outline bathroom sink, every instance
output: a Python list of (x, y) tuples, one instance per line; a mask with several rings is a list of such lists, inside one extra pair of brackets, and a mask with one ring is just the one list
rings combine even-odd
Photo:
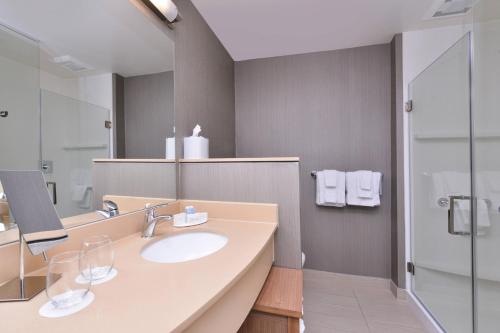
[(215, 233), (207, 232), (190, 232), (166, 237), (152, 243), (144, 248), (141, 252), (141, 256), (146, 260), (159, 263), (176, 263), (189, 261), (201, 258), (213, 254), (225, 246), (228, 241), (227, 237)]

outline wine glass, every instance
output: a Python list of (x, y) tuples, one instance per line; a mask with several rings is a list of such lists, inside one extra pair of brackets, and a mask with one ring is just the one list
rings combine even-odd
[(106, 235), (89, 236), (83, 240), (81, 250), (83, 254), (82, 259), (82, 269), (81, 267), (82, 277), (86, 280), (98, 281), (107, 277), (113, 268), (114, 260), (114, 252), (111, 238)]
[(91, 279), (84, 283), (78, 283), (76, 279), (80, 276), (82, 268), (91, 272), (91, 267), (84, 266), (90, 264), (90, 262), (83, 260), (84, 254), (80, 251), (68, 251), (56, 255), (51, 258), (49, 262), (46, 280), (46, 293), (55, 308), (66, 308), (74, 306), (82, 302), (90, 289), (91, 283)]

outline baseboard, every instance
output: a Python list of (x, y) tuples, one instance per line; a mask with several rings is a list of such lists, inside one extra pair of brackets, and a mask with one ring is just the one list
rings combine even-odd
[(389, 287), (394, 297), (400, 300), (407, 300), (408, 298), (406, 290), (398, 287), (397, 286), (391, 279), (389, 282)]

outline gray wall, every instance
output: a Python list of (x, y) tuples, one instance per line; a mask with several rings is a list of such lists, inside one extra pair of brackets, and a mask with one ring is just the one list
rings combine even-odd
[[(235, 123), (234, 100), (234, 62), (220, 42), (196, 9), (189, 0), (175, 0), (183, 20), (175, 25), (174, 33), (175, 45), (175, 83), (176, 137), (181, 138), (191, 135), (192, 128), (199, 122), (203, 130), (202, 135), (210, 138), (210, 157), (234, 157), (235, 151)], [(181, 148), (181, 142), (177, 139), (177, 148)]]
[(116, 158), (125, 158), (125, 125), (124, 102), (124, 78), (117, 74), (113, 74), (113, 117), (112, 121), (113, 135), (113, 148), (114, 146), (113, 157)]
[(391, 190), (392, 194), (391, 209), (391, 279), (399, 288), (405, 288), (406, 275), (405, 240), (404, 201), (404, 149), (403, 108), (404, 104), (403, 97), (402, 43), (402, 35), (398, 34), (393, 39), (391, 43), (391, 149)]
[(173, 136), (174, 118), (174, 71), (168, 71), (160, 73), (130, 77), (124, 78), (124, 96), (123, 100), (124, 104), (125, 134), (125, 154), (126, 158), (165, 158), (165, 138)]
[(299, 162), (230, 162), (228, 163), (181, 163), (181, 198), (226, 201), (255, 202), (262, 203), (277, 203), (279, 207), (279, 226), (275, 238), (275, 265), (299, 269), (301, 265), (300, 214), (299, 175)]
[(92, 172), (94, 193), (94, 207), (102, 207), (102, 197), (105, 195), (116, 195), (167, 198), (176, 198), (176, 163), (150, 163), (128, 162), (93, 162)]
[[(390, 45), (386, 44), (351, 49), (237, 62), (235, 72), (236, 98), (236, 144), (238, 157), (274, 156), (299, 156), (301, 160), (300, 182), (301, 194), (301, 229), (302, 247), (307, 256), (306, 267), (326, 271), (384, 277), (391, 277), (391, 65)], [(369, 169), (383, 172), (383, 194), (380, 208), (328, 208), (315, 206), (315, 184), (310, 175), (311, 170), (322, 169), (356, 170)]]

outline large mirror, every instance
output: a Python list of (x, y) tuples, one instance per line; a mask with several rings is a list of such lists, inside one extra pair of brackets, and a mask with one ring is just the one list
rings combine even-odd
[[(176, 184), (175, 150), (167, 151), (168, 139), (174, 137), (174, 45), (169, 27), (152, 17), (141, 1), (110, 0), (62, 1), (58, 0), (30, 1), (4, 0), (0, 3), (0, 169), (43, 171), (52, 200), (61, 218), (89, 214), (87, 220), (95, 220), (106, 217), (99, 210), (106, 195), (137, 196), (175, 200)], [(15, 221), (9, 212), (8, 201), (0, 184), (0, 231), (16, 229)], [(146, 174), (151, 178), (158, 178), (152, 185), (142, 179)], [(170, 149), (176, 145), (170, 141)]]

